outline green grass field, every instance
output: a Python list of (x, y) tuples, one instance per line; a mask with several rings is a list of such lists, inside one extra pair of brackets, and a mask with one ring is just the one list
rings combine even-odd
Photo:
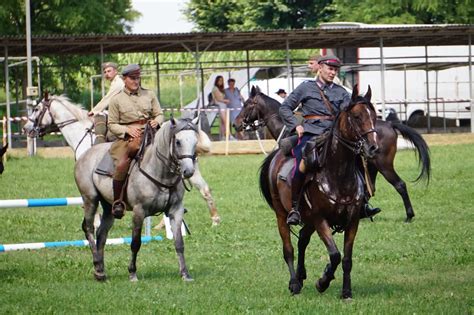
[[(410, 183), (418, 174), (416, 159), (410, 150), (397, 153), (396, 169), (407, 182), (416, 216), (412, 224), (403, 223), (405, 215), (401, 198), (383, 178), (379, 178), (373, 204), (383, 209), (373, 224), (365, 219), (361, 224), (354, 249), (352, 278), (354, 301), (346, 304), (339, 299), (342, 282), (342, 268), (338, 268), (335, 281), (324, 294), (317, 293), (314, 286), (328, 259), (323, 245), (315, 235), (307, 250), (308, 279), (300, 295), (292, 297), (287, 289), (289, 277), (281, 252), (281, 243), (273, 213), (261, 198), (257, 182), (258, 169), (264, 156), (204, 157), (200, 159), (202, 172), (212, 188), (223, 222), (219, 227), (212, 227), (205, 203), (196, 190), (187, 194), (185, 204), (189, 211), (185, 218), (193, 234), (185, 238), (185, 250), (188, 266), (195, 282), (185, 283), (180, 279), (173, 242), (165, 240), (143, 245), (138, 258), (138, 283), (129, 283), (127, 269), (130, 251), (127, 245), (107, 246), (105, 258), (108, 281), (100, 284), (93, 279), (91, 254), (87, 247), (62, 248), (0, 253), (0, 314), (44, 313), (187, 314), (354, 314), (472, 314), (474, 310), (474, 256), (473, 252), (474, 204), (474, 145), (432, 146), (433, 176), (429, 186)], [(68, 159), (9, 159), (4, 174), (0, 176), (0, 199), (78, 196), (73, 177), (73, 161)], [(81, 207), (58, 207), (54, 208), (0, 209), (0, 244), (84, 239), (81, 228), (82, 212)], [(109, 237), (130, 236), (130, 213), (116, 223)], [(342, 249), (342, 235), (337, 235), (337, 243)], [(152, 234), (165, 235), (161, 230)]]

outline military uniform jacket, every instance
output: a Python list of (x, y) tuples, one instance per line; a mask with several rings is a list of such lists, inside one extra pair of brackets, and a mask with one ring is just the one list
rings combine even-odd
[(102, 99), (91, 111), (92, 111), (94, 115), (102, 112), (108, 108), (110, 101), (112, 97), (120, 92), (124, 87), (124, 83), (121, 77), (117, 74), (111, 82), (110, 87), (108, 92)]
[(136, 122), (143, 120), (155, 120), (161, 125), (164, 119), (160, 105), (155, 95), (152, 91), (140, 87), (137, 92), (133, 94), (124, 87), (119, 93), (112, 97), (109, 106), (108, 129), (116, 136), (122, 139), (125, 137), (128, 125), (133, 125), (135, 124), (143, 128), (145, 124), (139, 124)]
[[(297, 125), (297, 120), (294, 115), (293, 112), (301, 102), (302, 113), (303, 117), (312, 115), (329, 116), (333, 115), (325, 104), (320, 93), (320, 90), (315, 80), (310, 80), (302, 83), (286, 98), (280, 108), (279, 113), (285, 125), (290, 131), (294, 131)], [(349, 105), (350, 99), (349, 93), (341, 86), (334, 83), (324, 86), (324, 84), (318, 81), (323, 90), (324, 94), (331, 104), (335, 115)], [(310, 134), (319, 135), (332, 127), (333, 120), (311, 119), (304, 119), (303, 124), (305, 132)]]

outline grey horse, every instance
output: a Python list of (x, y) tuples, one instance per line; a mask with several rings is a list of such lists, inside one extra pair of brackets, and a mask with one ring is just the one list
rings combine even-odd
[[(132, 211), (132, 222), (133, 226), (131, 248), (132, 254), (128, 269), (130, 281), (137, 281), (136, 268), (137, 255), (141, 245), (141, 235), (143, 222), (146, 217), (161, 212), (166, 212), (169, 216), (177, 253), (181, 278), (186, 281), (192, 281), (185, 263), (184, 250), (184, 244), (180, 228), (182, 223), (184, 213), (183, 198), (185, 190), (183, 179), (191, 177), (194, 172), (194, 163), (196, 146), (198, 139), (196, 120), (176, 120), (172, 119), (164, 124), (157, 132), (151, 145), (146, 148), (141, 161), (134, 164), (130, 167), (130, 174), (126, 191), (127, 210)], [(106, 279), (104, 263), (104, 249), (108, 233), (114, 222), (114, 218), (111, 212), (111, 205), (113, 201), (112, 186), (112, 178), (95, 173), (98, 164), (110, 148), (111, 142), (91, 147), (75, 164), (75, 180), (84, 201), (84, 218), (82, 227), (92, 252), (94, 268), (94, 275), (97, 280), (102, 281)], [(97, 241), (94, 240), (94, 231), (93, 220), (100, 202), (104, 210), (101, 223), (97, 232)]]

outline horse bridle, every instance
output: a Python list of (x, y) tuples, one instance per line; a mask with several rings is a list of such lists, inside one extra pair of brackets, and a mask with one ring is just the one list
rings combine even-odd
[[(78, 122), (78, 119), (74, 118), (59, 123), (55, 123), (53, 116), (50, 109), (52, 101), (55, 100), (63, 104), (59, 100), (52, 98), (47, 99), (45, 98), (39, 103), (43, 105), (39, 114), (33, 119), (29, 117), (27, 119), (33, 123), (33, 127), (31, 132), (32, 136), (37, 136), (41, 137), (50, 132), (60, 131), (60, 129), (68, 125)], [(51, 124), (50, 128), (41, 126), (42, 121), (47, 112), (51, 120)]]
[[(364, 152), (362, 149), (364, 145), (367, 141), (367, 135), (371, 133), (377, 133), (376, 128), (371, 128), (365, 132), (361, 133), (357, 125), (353, 121), (348, 111), (345, 112), (349, 114), (347, 118), (349, 125), (350, 129), (356, 132), (356, 139), (355, 141), (344, 138), (339, 132), (334, 132), (335, 137), (347, 148), (353, 152), (358, 155)], [(351, 109), (358, 104), (363, 104), (368, 107), (370, 105), (363, 102), (359, 102), (351, 106)], [(338, 120), (339, 116), (335, 119)]]
[[(260, 113), (257, 109), (258, 103), (257, 97), (262, 95), (258, 92), (256, 95), (251, 98), (251, 103), (247, 106), (252, 107), (244, 117), (242, 121), (242, 126), (245, 131), (255, 131), (261, 128), (266, 126), (268, 121), (272, 119), (279, 114), (275, 113), (271, 115), (266, 119), (264, 119), (260, 117)], [(250, 117), (254, 111), (257, 111), (257, 119), (250, 122), (249, 123)]]
[[(185, 158), (189, 158), (195, 161), (196, 157), (196, 152), (192, 155), (184, 154), (175, 154), (176, 148), (175, 149), (176, 143), (176, 134), (181, 131), (186, 130), (192, 130), (198, 133), (197, 126), (190, 121), (186, 120), (181, 120), (179, 125), (170, 126), (172, 134), (170, 144), (169, 157), (165, 156), (156, 148), (155, 153), (156, 157), (166, 165), (171, 173), (177, 176), (176, 181), (170, 185), (161, 182), (153, 177), (144, 170), (141, 166), (141, 157), (138, 157), (138, 167), (141, 173), (151, 181), (157, 186), (162, 187), (169, 189), (173, 188), (177, 185), (180, 180), (182, 180), (186, 190), (190, 191), (191, 189), (187, 187), (183, 177), (179, 175), (181, 175), (181, 171), (179, 161)], [(145, 128), (144, 137), (150, 132), (151, 127), (148, 123)]]

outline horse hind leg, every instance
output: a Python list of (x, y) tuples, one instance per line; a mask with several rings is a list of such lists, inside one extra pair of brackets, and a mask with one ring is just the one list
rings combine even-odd
[(275, 208), (277, 219), (277, 223), (280, 236), (282, 240), (282, 245), (283, 257), (287, 265), (290, 277), (288, 288), (293, 296), (300, 293), (303, 286), (303, 281), (297, 277), (294, 266), (294, 249), (291, 241), (290, 228), (286, 222), (287, 213), (286, 212), (281, 204)]
[(104, 211), (100, 224), (96, 232), (97, 237), (96, 242), (97, 260), (94, 260), (94, 265), (95, 269), (94, 274), (95, 278), (99, 281), (103, 281), (106, 279), (104, 259), (104, 254), (105, 246), (108, 235), (108, 233), (113, 225), (114, 221), (114, 218), (111, 211), (111, 205), (105, 201), (101, 201), (101, 204)]
[(311, 237), (315, 230), (312, 225), (305, 225), (300, 231), (298, 243), (298, 259), (296, 275), (297, 278), (300, 282), (302, 287), (304, 281), (307, 277), (305, 265), (305, 255), (306, 249), (310, 241)]
[[(103, 274), (103, 257), (104, 256), (100, 257), (94, 236), (94, 217), (97, 210), (98, 204), (98, 200), (89, 198), (83, 197), (84, 202), (83, 206), (84, 212), (84, 218), (82, 224), (82, 228), (84, 232), (86, 238), (89, 244), (93, 259), (93, 263), (95, 272), (94, 273), (96, 280), (102, 281), (105, 280), (105, 274)], [(102, 269), (102, 272), (97, 273), (97, 271)]]
[(406, 217), (405, 222), (410, 223), (415, 215), (411, 202), (408, 192), (406, 184), (399, 176), (393, 168), (394, 167), (383, 167), (383, 169), (379, 168), (380, 171), (384, 177), (396, 190), (402, 198), (406, 212)]

